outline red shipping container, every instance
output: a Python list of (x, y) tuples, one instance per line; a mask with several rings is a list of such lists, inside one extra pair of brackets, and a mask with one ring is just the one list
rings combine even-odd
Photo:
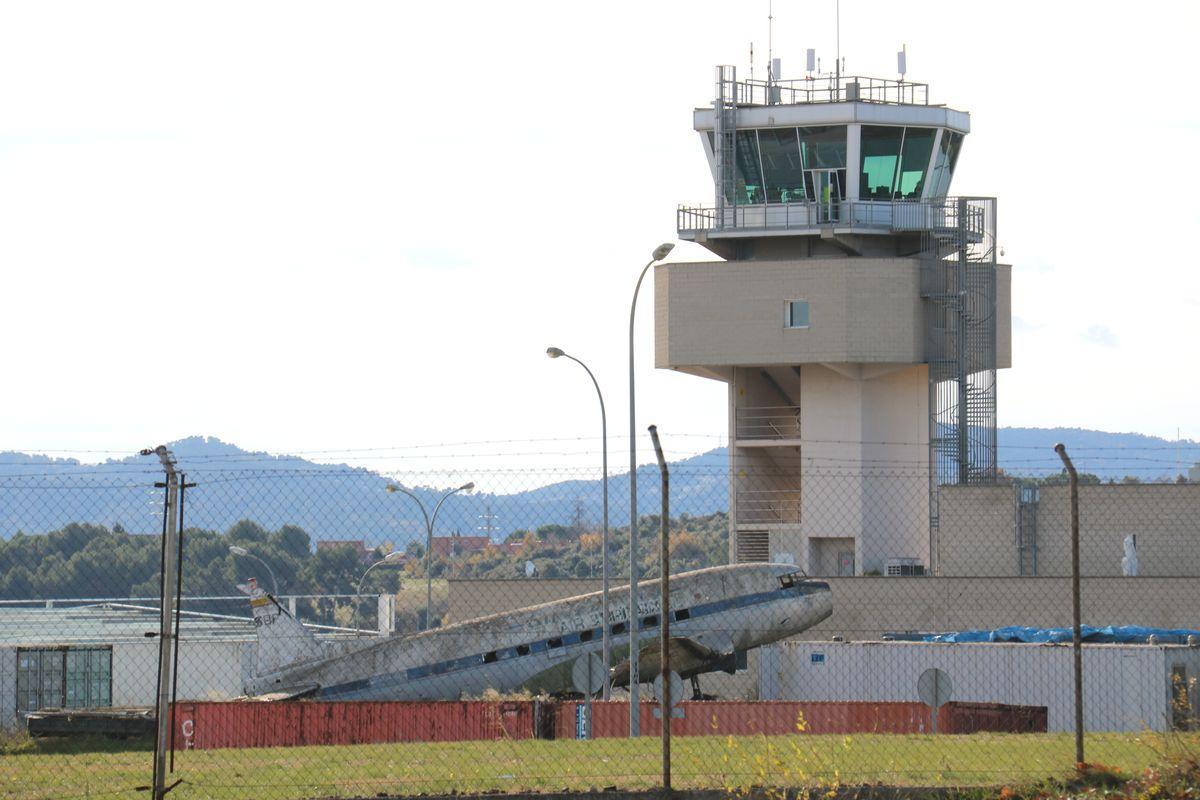
[(178, 703), (173, 709), (173, 727), (176, 749), (200, 749), (413, 742), (513, 739), (533, 738), (535, 730), (536, 703), (528, 701), (506, 702), (463, 701), (459, 702), (296, 702), (212, 702)]
[[(930, 708), (918, 702), (686, 701), (679, 703), (685, 715), (672, 721), (672, 735), (689, 736), (718, 735), (854, 734), (871, 733), (915, 734), (932, 732)], [(1045, 708), (990, 705), (983, 711), (981, 704), (962, 704), (948, 703), (938, 711), (938, 730), (945, 733), (986, 731), (1009, 732), (1046, 731)], [(628, 703), (612, 701), (592, 703), (592, 738), (623, 737), (628, 736)], [(557, 716), (556, 737), (574, 738), (577, 701), (560, 704)], [(642, 703), (640, 711), (640, 730), (642, 735), (657, 736), (661, 734), (661, 723), (654, 715), (655, 703)]]

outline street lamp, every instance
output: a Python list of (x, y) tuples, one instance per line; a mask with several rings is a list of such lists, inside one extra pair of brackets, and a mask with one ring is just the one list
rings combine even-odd
[(266, 569), (271, 579), (273, 590), (273, 594), (278, 600), (278, 586), (274, 575), (268, 563), (243, 547), (235, 545), (230, 545), (228, 549), (231, 554), (248, 558), (256, 561)]
[(362, 587), (366, 577), (374, 568), (381, 565), (395, 563), (401, 560), (404, 556), (403, 551), (394, 551), (369, 566), (360, 578), (357, 585), (355, 606), (354, 613), (354, 624), (356, 638), (360, 633), (358, 621), (359, 613), (359, 609)]
[(396, 484), (389, 484), (386, 488), (387, 493), (394, 493), (399, 492), (413, 499), (419, 507), (425, 520), (427, 531), (427, 538), (425, 554), (425, 568), (427, 580), (427, 606), (424, 628), (430, 627), (432, 603), (431, 552), (434, 526), (439, 511), (443, 503), (451, 496), (460, 492), (471, 492), (475, 487), (474, 482), (469, 482), (448, 492), (441, 497), (435, 507), (432, 516), (427, 513), (424, 505), (420, 498), (413, 493)]
[(629, 684), (630, 700), (630, 737), (639, 735), (639, 663), (638, 640), (639, 619), (638, 614), (637, 502), (637, 479), (634, 354), (634, 329), (636, 305), (639, 291), (646, 273), (653, 264), (665, 258), (675, 248), (673, 243), (662, 243), (654, 250), (651, 258), (639, 275), (632, 298), (629, 325), (629, 437), (630, 459), (630, 589), (629, 594), (630, 674)]
[(565, 357), (579, 364), (587, 373), (594, 385), (599, 399), (602, 425), (602, 484), (603, 488), (602, 519), (602, 655), (604, 679), (602, 699), (606, 701), (610, 699), (610, 682), (608, 678), (608, 671), (611, 663), (610, 654), (609, 583), (609, 531), (608, 506), (607, 432), (605, 406), (602, 392), (591, 370), (581, 361), (558, 348), (552, 347), (547, 349), (547, 355), (553, 359)]

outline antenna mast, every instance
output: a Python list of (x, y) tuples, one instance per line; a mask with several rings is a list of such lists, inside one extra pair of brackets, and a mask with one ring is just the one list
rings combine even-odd
[(773, 54), (773, 0), (769, 0), (768, 9), (768, 82), (773, 82), (780, 77), (774, 74), (773, 64), (772, 60)]
[(841, 67), (840, 44), (840, 0), (835, 0), (835, 29), (836, 41), (835, 68), (836, 84), (835, 89), (837, 97), (840, 101), (840, 77)]

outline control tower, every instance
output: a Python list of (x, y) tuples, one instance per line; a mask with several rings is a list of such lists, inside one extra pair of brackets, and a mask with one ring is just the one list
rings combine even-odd
[(812, 575), (937, 574), (938, 486), (990, 482), (996, 478), (996, 370), (1011, 363), (1010, 268), (997, 263), (995, 198), (951, 196), (951, 182), (970, 124), (969, 113), (929, 103), (927, 84), (843, 75), (792, 80), (739, 80), (732, 66), (716, 70), (715, 100), (692, 115), (713, 178), (714, 204), (677, 209), (678, 237), (701, 244), (724, 260), (658, 265), (655, 275), (655, 365), (728, 383), (731, 561), (792, 561)]

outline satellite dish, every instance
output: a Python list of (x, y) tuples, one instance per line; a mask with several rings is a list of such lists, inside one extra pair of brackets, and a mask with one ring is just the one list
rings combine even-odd
[(526, 561), (524, 569), (525, 571), (525, 575), (527, 578), (531, 578), (535, 575), (536, 571), (536, 567), (533, 561)]

